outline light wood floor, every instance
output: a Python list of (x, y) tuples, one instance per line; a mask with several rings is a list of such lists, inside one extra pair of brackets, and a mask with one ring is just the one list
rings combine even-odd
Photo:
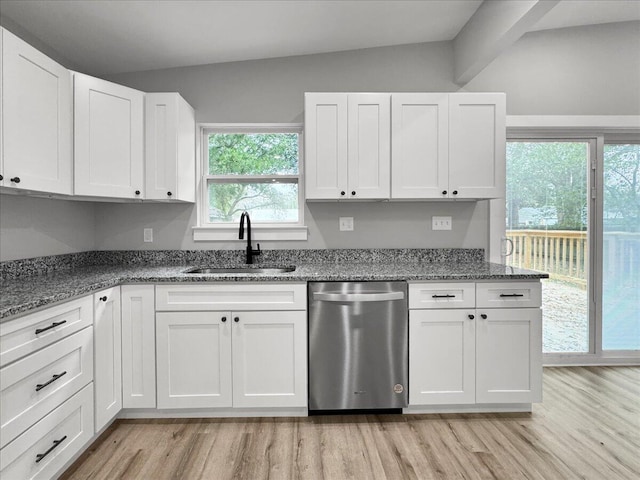
[(64, 479), (247, 479), (329, 479), (499, 479), (587, 479), (608, 480), (640, 478), (640, 367), (566, 367), (544, 369), (544, 403), (535, 405), (532, 414), (506, 414), (343, 416), (296, 418), (119, 421), (96, 442), (65, 474)]

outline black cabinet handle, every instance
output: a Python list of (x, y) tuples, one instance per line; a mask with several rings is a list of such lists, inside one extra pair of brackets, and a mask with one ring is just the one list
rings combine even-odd
[(500, 294), (500, 297), (522, 297), (525, 295), (521, 294)]
[(345, 191), (341, 191), (340, 195), (343, 196), (347, 193)]
[(481, 314), (481, 318), (483, 319), (487, 319), (487, 315), (485, 314)]
[(357, 195), (356, 194), (356, 191), (352, 191), (351, 194), (353, 196)]
[(170, 191), (168, 191), (167, 194), (167, 196), (170, 196), (168, 197), (172, 196), (172, 192)]
[(443, 190), (442, 193), (444, 195), (448, 194), (447, 193), (447, 190)]
[(63, 324), (67, 322), (66, 320), (62, 320), (64, 321), (56, 322), (53, 323), (49, 326), (44, 328), (40, 328), (35, 330), (35, 334), (37, 335), (51, 329)]
[(240, 321), (239, 317), (234, 317), (234, 322), (238, 323)]
[(35, 390), (37, 392), (41, 390), (54, 382), (63, 376), (68, 372), (64, 371), (62, 373), (58, 374), (54, 374), (52, 378), (50, 380), (43, 384), (37, 384)]
[(454, 298), (457, 296), (449, 294), (441, 295), (434, 294), (433, 296), (432, 294), (432, 298)]
[(140, 195), (141, 191), (140, 193), (140, 190), (136, 190), (135, 193), (135, 195)]
[(4, 178), (3, 175), (0, 174), (0, 180), (1, 182)]
[(21, 181), (19, 177), (14, 177), (10, 179), (11, 182), (16, 183), (20, 183), (20, 181)]
[(468, 317), (471, 321), (472, 320), (476, 318), (475, 317), (473, 314), (469, 314)]
[(52, 445), (45, 453), (36, 455), (36, 461), (34, 462), (38, 463), (42, 460), (67, 438), (66, 434), (64, 437), (63, 437), (59, 440), (54, 440)]
[(106, 302), (107, 300), (107, 296), (103, 296), (98, 298), (100, 299), (98, 300)]
[(453, 195), (457, 195), (458, 193), (457, 189), (456, 191), (455, 189), (452, 193)]
[(221, 318), (221, 322), (225, 323), (227, 321), (227, 317), (226, 316)]

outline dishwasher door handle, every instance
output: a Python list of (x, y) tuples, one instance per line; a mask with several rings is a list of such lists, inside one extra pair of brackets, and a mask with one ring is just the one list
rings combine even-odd
[(315, 301), (338, 302), (350, 302), (354, 303), (359, 302), (369, 302), (386, 301), (401, 300), (405, 298), (404, 292), (369, 293), (350, 293), (346, 294), (340, 293), (332, 293), (314, 292), (313, 297)]

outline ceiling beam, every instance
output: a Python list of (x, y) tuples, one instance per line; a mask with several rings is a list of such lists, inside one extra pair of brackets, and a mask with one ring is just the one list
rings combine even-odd
[(453, 40), (454, 58), (454, 82), (460, 85), (466, 84), (503, 52), (512, 45), (557, 4), (561, 0), (485, 0), (467, 23)]

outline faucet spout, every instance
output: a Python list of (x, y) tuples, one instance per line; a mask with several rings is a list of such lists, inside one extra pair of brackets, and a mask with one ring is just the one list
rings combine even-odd
[(247, 241), (246, 252), (246, 264), (253, 264), (253, 256), (260, 255), (261, 253), (260, 246), (261, 245), (257, 244), (257, 249), (252, 249), (251, 238), (251, 223), (249, 214), (247, 211), (243, 211), (240, 218), (239, 231), (239, 239), (244, 239), (244, 233), (245, 229), (244, 224), (246, 218)]

